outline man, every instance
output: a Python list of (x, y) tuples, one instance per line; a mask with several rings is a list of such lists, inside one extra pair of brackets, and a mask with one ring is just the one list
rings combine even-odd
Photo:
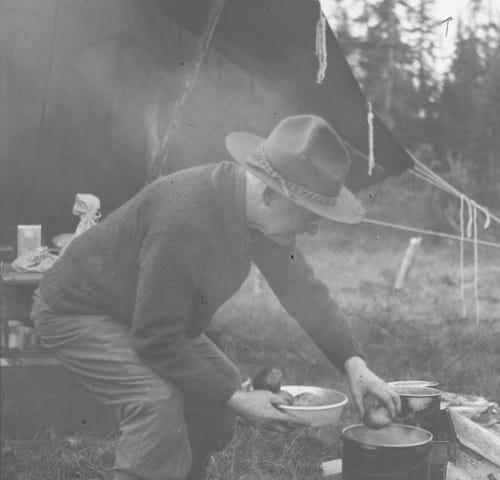
[(103, 221), (74, 240), (62, 258), (45, 274), (36, 295), (32, 316), (43, 344), (54, 351), (63, 363), (88, 390), (117, 414), (122, 432), (116, 448), (115, 479), (204, 479), (204, 461), (210, 452), (224, 447), (231, 438), (236, 415), (254, 425), (281, 431), (304, 425), (302, 421), (275, 408), (282, 398), (267, 391), (241, 392), (238, 370), (203, 333), (214, 312), (237, 291), (247, 277), (252, 261), (256, 264), (281, 302), (334, 364), (347, 373), (354, 401), (363, 414), (363, 397), (370, 392), (383, 400), (394, 416), (400, 398), (366, 366), (343, 312), (330, 297), (326, 286), (317, 279), (295, 243), (295, 235), (307, 232), (314, 235), (322, 218), (354, 224), (364, 216), (360, 203), (343, 185), (350, 168), (349, 156), (339, 137), (323, 119), (313, 115), (287, 117), (279, 123), (267, 139), (241, 131), (228, 135), (225, 145), (241, 166), (226, 162), (192, 168), (169, 175), (149, 185)]

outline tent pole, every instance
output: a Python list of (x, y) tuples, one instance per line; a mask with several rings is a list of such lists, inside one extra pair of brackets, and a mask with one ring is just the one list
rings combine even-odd
[(195, 54), (195, 63), (193, 69), (187, 76), (185, 82), (185, 86), (181, 96), (176, 100), (170, 120), (159, 150), (149, 165), (146, 184), (150, 183), (161, 176), (163, 168), (167, 161), (168, 153), (172, 139), (178, 130), (187, 98), (193, 89), (202, 64), (207, 52), (216, 26), (226, 0), (213, 0), (212, 8), (197, 46)]

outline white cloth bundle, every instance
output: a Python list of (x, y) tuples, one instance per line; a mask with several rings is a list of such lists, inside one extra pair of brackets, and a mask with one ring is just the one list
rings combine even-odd
[(44, 272), (51, 268), (58, 259), (59, 257), (49, 252), (48, 247), (40, 247), (35, 250), (24, 254), (17, 257), (11, 265), (12, 269), (18, 272)]
[(72, 213), (75, 215), (80, 216), (80, 221), (77, 226), (74, 234), (67, 239), (64, 245), (61, 249), (60, 255), (62, 256), (70, 243), (75, 238), (98, 223), (101, 216), (100, 209), (100, 202), (99, 198), (91, 194), (86, 194), (78, 193), (76, 195)]

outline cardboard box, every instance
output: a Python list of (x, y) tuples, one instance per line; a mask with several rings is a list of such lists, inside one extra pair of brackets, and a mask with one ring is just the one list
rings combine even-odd
[(33, 251), (40, 247), (41, 247), (41, 225), (18, 225), (17, 252), (18, 257), (22, 255)]

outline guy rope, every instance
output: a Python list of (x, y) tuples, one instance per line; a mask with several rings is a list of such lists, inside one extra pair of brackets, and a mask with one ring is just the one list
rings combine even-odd
[[(410, 171), (413, 175), (442, 190), (460, 199), (460, 236), (422, 229), (410, 227), (365, 218), (363, 222), (409, 231), (459, 240), (460, 244), (460, 297), (462, 305), (462, 314), (465, 319), (467, 314), (465, 300), (464, 275), (464, 242), (472, 242), (474, 255), (474, 285), (475, 319), (477, 326), (480, 318), (478, 280), (479, 276), (478, 249), (479, 244), (500, 249), (500, 244), (478, 239), (478, 211), (482, 213), (485, 217), (483, 228), (487, 229), (490, 225), (492, 220), (500, 224), (500, 219), (486, 208), (464, 194), (443, 179), (409, 152), (414, 162), (414, 166)], [(370, 151), (368, 171), (370, 175), (374, 164), (373, 149), (373, 131), (372, 127), (373, 115), (370, 102), (367, 115)], [(468, 214), (467, 225), (465, 225), (465, 205), (467, 205)]]

